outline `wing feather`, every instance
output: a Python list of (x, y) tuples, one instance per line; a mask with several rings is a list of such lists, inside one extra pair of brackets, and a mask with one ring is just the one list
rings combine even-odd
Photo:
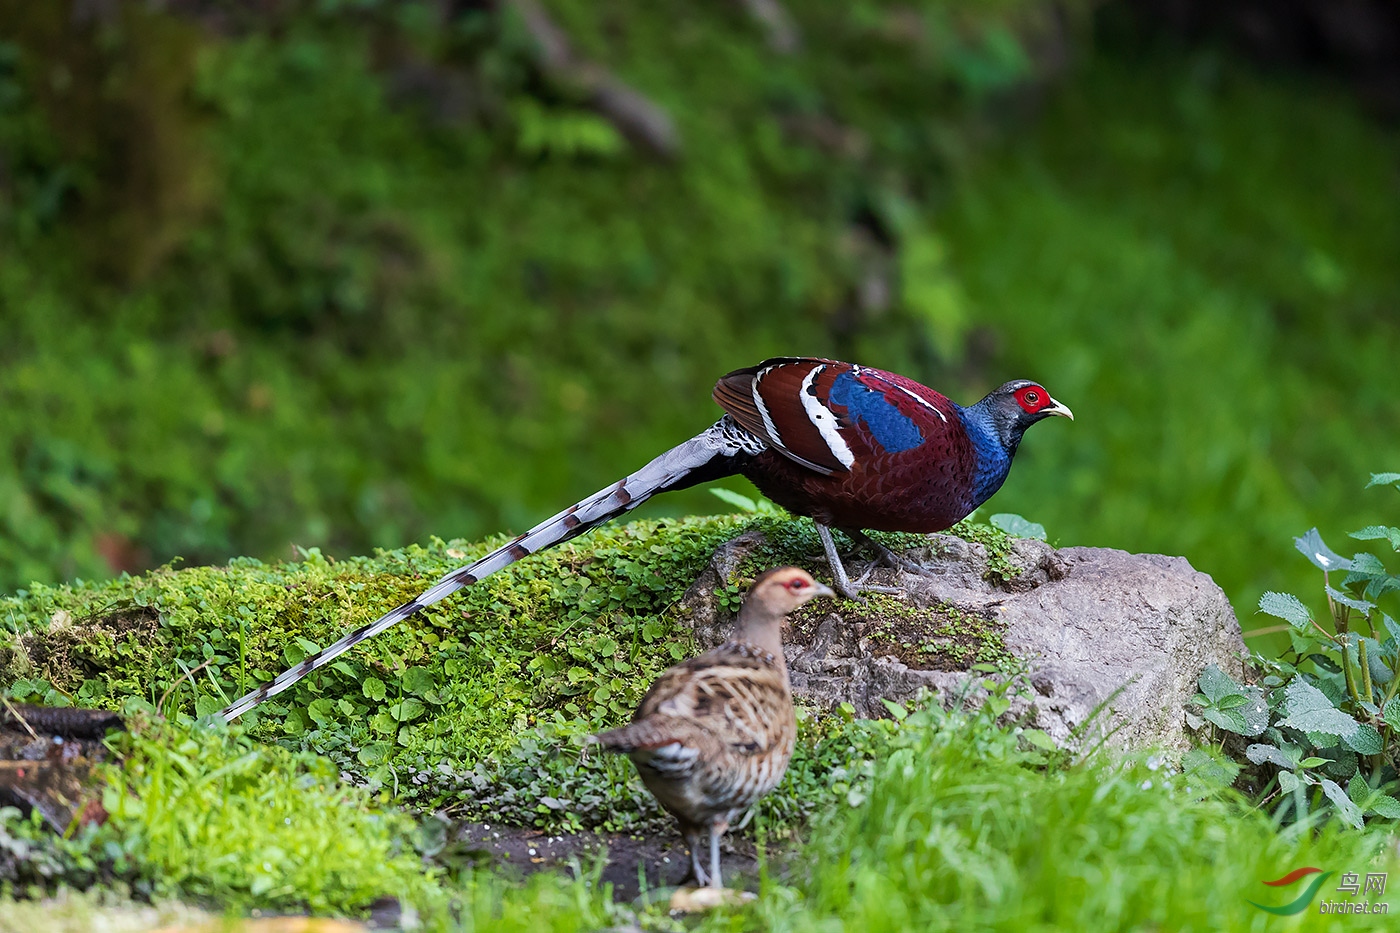
[[(703, 733), (726, 746), (733, 752), (745, 755), (760, 754), (767, 750), (773, 739), (771, 723), (776, 712), (789, 702), (787, 689), (781, 671), (773, 664), (725, 645), (668, 670), (656, 681), (643, 699), (634, 718), (634, 723), (685, 723), (692, 734)], [(669, 729), (665, 736), (686, 742), (686, 738)]]
[[(753, 367), (731, 372), (717, 382), (713, 395), (715, 402), (748, 431), (766, 439), (779, 451), (802, 466), (825, 475), (848, 471), (852, 457), (846, 440), (836, 432), (849, 426), (849, 421), (825, 406), (822, 384), (829, 385), (837, 372), (850, 369), (850, 364), (818, 358), (773, 358)], [(818, 369), (817, 377), (809, 383), (808, 378)]]

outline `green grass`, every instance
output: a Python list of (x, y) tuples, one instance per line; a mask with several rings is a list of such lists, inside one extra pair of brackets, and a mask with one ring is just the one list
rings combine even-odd
[(867, 804), (824, 822), (807, 851), (810, 876), (771, 891), (757, 909), (766, 929), (806, 930), (833, 919), (852, 930), (1217, 930), (1274, 929), (1279, 921), (1246, 903), (1250, 899), (1272, 904), (1292, 899), (1260, 884), (1305, 864), (1364, 873), (1396, 868), (1392, 836), (1342, 832), (1335, 824), (1316, 835), (1306, 829), (1280, 834), (1265, 817), (1228, 793), (1216, 795), (1196, 776), (1181, 776), (1151, 760), (1100, 753), (1064, 769), (1044, 768), (1040, 755), (990, 723), (986, 714), (945, 714), (935, 709), (912, 717), (902, 730), (903, 747), (886, 757), (875, 776)]
[(17, 899), (0, 892), (0, 933), (90, 933), (99, 928), (109, 933), (143, 933), (169, 927), (191, 926), (212, 921), (211, 915), (178, 901), (163, 900), (153, 903), (132, 898), (128, 892), (115, 892), (109, 889), (81, 891), (66, 889), (54, 896), (41, 899)]
[[(1303, 886), (1273, 889), (1261, 884), (1304, 864), (1364, 874), (1398, 869), (1393, 837), (1377, 832), (1355, 834), (1331, 825), (1317, 832), (1303, 827), (1283, 833), (1241, 800), (1143, 757), (1126, 759), (1105, 751), (1061, 769), (987, 715), (918, 711), (900, 726), (891, 751), (880, 761), (866, 800), (855, 806), (830, 800), (789, 877), (766, 876), (754, 906), (707, 917), (695, 930), (823, 930), (1112, 931), (1154, 929), (1189, 931), (1353, 928), (1355, 919), (1317, 914), (1319, 901), (1347, 899), (1325, 886), (1309, 910), (1294, 919), (1279, 919), (1247, 903), (1286, 904)], [(527, 890), (489, 887), (495, 913), (515, 919), (537, 908), (546, 914), (573, 896), (587, 898), (576, 884), (561, 881)], [(596, 901), (569, 908), (578, 923), (596, 922)], [(668, 928), (657, 907), (639, 916), (644, 928)], [(478, 920), (473, 929), (496, 929)], [(1393, 896), (1368, 899), (1392, 903)]]
[(309, 910), (319, 913), (357, 913), (381, 897), (390, 896), (420, 904), (437, 891), (435, 873), (425, 869), (414, 847), (415, 820), (363, 789), (343, 784), (334, 764), (322, 756), (259, 744), (244, 735), (163, 723), (138, 715), (131, 719), (132, 731), (112, 739), (122, 764), (103, 766), (106, 822), (74, 828), (62, 839), (10, 808), (0, 809), (0, 842), (9, 857), (7, 881), (46, 887), (62, 882), (81, 885), (122, 883), (143, 897), (180, 897), (229, 909)]
[(103, 797), (124, 856), (138, 865), (156, 893), (178, 893), (232, 906), (304, 907), (316, 912), (354, 910), (386, 895), (416, 902), (433, 886), (412, 846), (413, 821), (375, 801), (365, 790), (341, 784), (339, 772), (328, 759), (200, 730), (171, 729), (137, 733), (120, 771), (110, 780)]

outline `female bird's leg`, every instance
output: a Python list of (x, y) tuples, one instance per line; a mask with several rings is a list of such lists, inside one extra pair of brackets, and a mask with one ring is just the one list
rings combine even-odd
[(916, 562), (901, 555), (872, 538), (860, 529), (841, 529), (857, 544), (865, 544), (871, 548), (877, 553), (879, 560), (884, 566), (920, 576), (935, 576), (932, 571)]
[(700, 836), (699, 827), (683, 827), (683, 837), (690, 851), (691, 864), (689, 873), (680, 881), (682, 885), (692, 880), (699, 886), (705, 886), (709, 880), (700, 860)]
[(710, 830), (710, 857), (711, 863), (709, 883), (711, 887), (722, 888), (720, 869), (720, 839), (728, 827), (728, 821), (721, 817), (716, 817), (712, 822)]
[(885, 593), (897, 593), (901, 591), (896, 587), (863, 585), (864, 576), (854, 583), (849, 578), (838, 554), (829, 527), (817, 521), (816, 526), (827, 559), (833, 575), (835, 589), (844, 596), (853, 600), (859, 599), (859, 592), (866, 591)]

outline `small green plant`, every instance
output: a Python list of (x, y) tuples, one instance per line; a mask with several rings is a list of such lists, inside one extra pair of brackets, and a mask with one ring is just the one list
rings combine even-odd
[(761, 514), (780, 515), (787, 513), (764, 496), (750, 497), (723, 487), (715, 487), (708, 490), (712, 495), (741, 512), (753, 514)]
[[(1322, 810), (1359, 829), (1367, 818), (1400, 819), (1400, 801), (1386, 792), (1397, 780), (1397, 739), (1400, 735), (1400, 624), (1377, 603), (1400, 588), (1400, 575), (1391, 574), (1378, 556), (1364, 551), (1346, 559), (1328, 547), (1315, 527), (1294, 541), (1297, 548), (1322, 574), (1329, 626), (1318, 621), (1303, 601), (1287, 593), (1265, 592), (1258, 609), (1285, 622), (1292, 644), (1279, 658), (1254, 657), (1255, 665), (1265, 674), (1257, 685), (1241, 685), (1212, 665), (1202, 673), (1189, 722), (1196, 728), (1213, 727), (1224, 750), (1232, 736), (1253, 740), (1242, 749), (1262, 802), (1273, 805), (1276, 820), (1305, 820)], [(1355, 540), (1388, 542), (1393, 551), (1400, 551), (1400, 528), (1375, 524), (1350, 534)], [(1367, 486), (1400, 485), (1400, 473), (1373, 474)]]
[(1044, 525), (1031, 521), (1016, 513), (996, 513), (989, 516), (988, 523), (1013, 537), (1029, 538), (1043, 541), (1047, 541), (1047, 533)]

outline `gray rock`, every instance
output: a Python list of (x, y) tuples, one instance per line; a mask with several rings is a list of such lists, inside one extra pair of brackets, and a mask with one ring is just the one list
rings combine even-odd
[[(1234, 612), (1218, 585), (1182, 558), (1085, 547), (1056, 549), (1036, 540), (1017, 540), (1009, 557), (1015, 569), (1008, 580), (989, 573), (986, 548), (950, 535), (931, 535), (927, 546), (905, 553), (921, 572), (876, 569), (870, 581), (902, 588), (896, 596), (868, 596), (864, 603), (819, 601), (794, 616), (786, 650), (795, 692), (809, 704), (825, 709), (849, 703), (861, 717), (886, 715), (883, 699), (905, 702), (926, 687), (951, 702), (964, 694), (976, 701), (986, 674), (968, 671), (980, 653), (1006, 653), (1023, 662), (1034, 694), (1012, 708), (1010, 716), (1029, 711), (1035, 725), (1063, 744), (1093, 744), (1101, 739), (1120, 747), (1188, 748), (1183, 712), (1202, 669), (1211, 662), (1240, 679), (1245, 648)], [(743, 582), (735, 577), (745, 559), (764, 543), (760, 532), (749, 532), (723, 545), (681, 603), (703, 648), (723, 642), (733, 622), (714, 591)], [(860, 574), (859, 560), (847, 564)]]

